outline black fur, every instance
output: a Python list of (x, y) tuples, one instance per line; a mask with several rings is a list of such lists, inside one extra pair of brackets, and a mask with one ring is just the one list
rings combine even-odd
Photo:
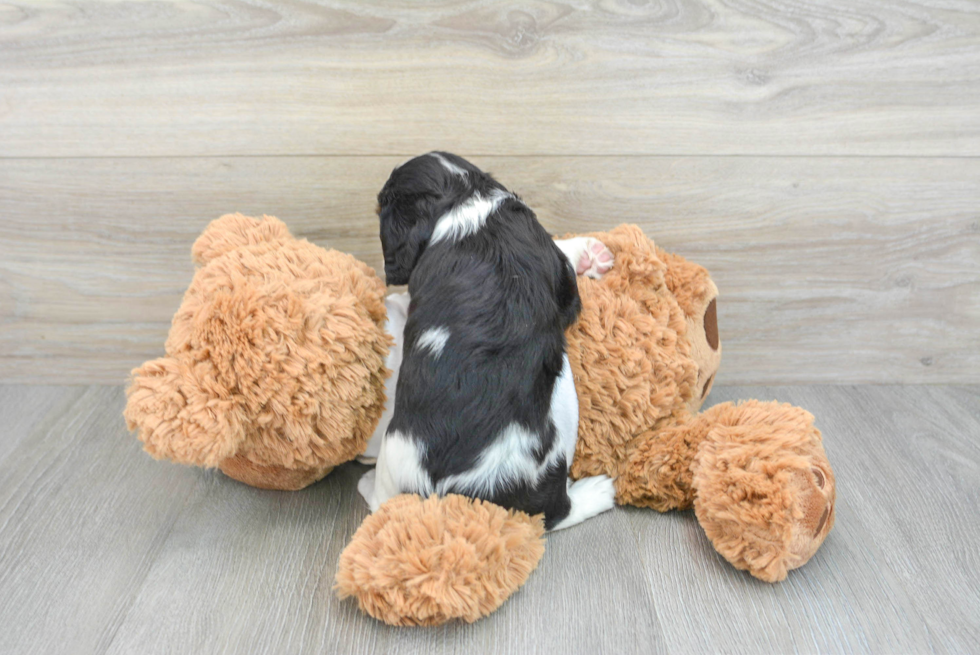
[[(531, 212), (515, 195), (505, 198), (477, 232), (459, 239), (429, 243), (437, 222), (448, 212), (478, 193), (483, 197), (506, 190), (497, 181), (462, 158), (446, 153), (437, 153), (468, 173), (464, 178), (448, 170), (436, 156), (420, 156), (395, 169), (379, 195), (380, 229), (388, 284), (408, 284), (411, 300), (404, 336), (404, 353), (395, 396), (395, 411), (387, 432), (397, 431), (425, 444), (423, 465), (435, 483), (449, 475), (464, 473), (473, 467), (480, 455), (509, 424), (517, 423), (540, 438), (534, 453), (540, 465), (557, 435), (549, 415), (554, 384), (562, 369), (566, 328), (576, 319), (581, 308), (574, 268)], [(499, 489), (484, 499), (533, 514), (544, 512), (549, 530), (569, 513), (570, 503), (566, 490), (568, 464), (563, 457), (549, 469), (534, 488), (523, 482)], [(415, 347), (419, 336), (429, 328), (446, 327), (451, 335), (439, 358)]]

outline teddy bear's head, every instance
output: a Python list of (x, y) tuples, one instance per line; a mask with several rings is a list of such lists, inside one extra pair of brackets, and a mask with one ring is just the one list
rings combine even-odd
[(304, 487), (362, 451), (380, 416), (384, 401), (385, 360), (390, 340), (385, 331), (384, 285), (369, 267), (350, 256), (293, 238), (284, 224), (272, 216), (256, 219), (237, 214), (224, 216), (211, 223), (191, 249), (199, 267), (173, 320), (166, 344), (167, 356), (147, 363), (134, 371), (125, 414), (130, 429), (137, 429), (148, 453), (183, 463), (219, 467), (230, 476), (256, 486), (289, 489)]

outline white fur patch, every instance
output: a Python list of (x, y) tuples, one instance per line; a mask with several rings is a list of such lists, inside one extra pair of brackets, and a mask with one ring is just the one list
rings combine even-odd
[(386, 395), (385, 404), (381, 418), (363, 453), (357, 456), (358, 461), (365, 464), (375, 464), (378, 457), (383, 439), (394, 413), (395, 391), (403, 356), (404, 339), (403, 334), (410, 302), (410, 295), (406, 292), (389, 295), (385, 300), (387, 315), (385, 330), (393, 337), (394, 341), (386, 359), (386, 367), (392, 371), (391, 377), (386, 381), (385, 386), (389, 391)]
[(368, 505), (372, 512), (381, 504), (375, 505), (376, 469), (372, 468), (363, 475), (358, 482), (357, 489), (360, 494)]
[(416, 350), (421, 350), (426, 348), (437, 358), (440, 356), (449, 338), (450, 334), (449, 330), (445, 327), (429, 328), (421, 334), (416, 342)]
[(498, 487), (526, 479), (534, 486), (547, 469), (549, 456), (540, 467), (534, 458), (534, 452), (540, 441), (536, 434), (530, 432), (518, 424), (513, 423), (502, 430), (493, 443), (482, 452), (473, 467), (463, 473), (448, 476), (438, 481), (436, 488), (437, 494), (456, 493), (467, 495), (492, 495)]
[(487, 199), (477, 193), (442, 216), (437, 222), (430, 240), (430, 245), (446, 239), (454, 241), (475, 233), (485, 224), (488, 217), (495, 211), (502, 201), (512, 195), (506, 191), (494, 190)]
[(392, 431), (385, 435), (378, 458), (374, 481), (373, 498), (367, 500), (372, 512), (390, 498), (402, 493), (417, 493), (424, 497), (429, 496), (433, 490), (430, 476), (421, 465), (424, 454), (424, 445), (413, 440), (397, 431)]
[(551, 401), (550, 414), (551, 419), (556, 429), (557, 446), (565, 456), (566, 465), (570, 466), (573, 459), (578, 436), (579, 408), (571, 366), (566, 353), (563, 357), (563, 367), (560, 375), (555, 382)]
[(567, 517), (553, 527), (552, 532), (572, 526), (612, 508), (615, 501), (615, 488), (612, 479), (605, 475), (600, 475), (581, 479), (569, 485), (568, 494), (572, 506)]
[(461, 177), (467, 178), (468, 172), (445, 158), (441, 154), (434, 152), (430, 153), (430, 155), (438, 160), (446, 170)]

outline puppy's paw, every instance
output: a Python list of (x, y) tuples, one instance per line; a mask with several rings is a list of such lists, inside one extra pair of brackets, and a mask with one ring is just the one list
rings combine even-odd
[(377, 508), (375, 498), (375, 487), (376, 469), (371, 469), (362, 476), (358, 482), (357, 489), (368, 505), (373, 513)]
[(615, 499), (615, 488), (613, 479), (605, 475), (598, 475), (584, 478), (572, 483), (569, 488), (568, 494), (574, 506), (581, 503), (580, 509), (585, 511), (589, 517), (613, 508)]
[(584, 275), (594, 279), (599, 279), (613, 267), (614, 257), (612, 253), (602, 242), (597, 239), (589, 237), (585, 239), (586, 243), (576, 264), (576, 275)]
[(570, 503), (570, 508), (568, 514), (552, 528), (552, 532), (570, 527), (599, 514), (613, 508), (615, 503), (615, 488), (612, 479), (605, 475), (600, 475), (581, 479), (568, 485), (567, 493)]

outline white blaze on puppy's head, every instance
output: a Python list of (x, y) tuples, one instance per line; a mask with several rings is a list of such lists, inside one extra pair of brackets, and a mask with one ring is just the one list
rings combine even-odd
[(442, 155), (436, 152), (434, 152), (429, 154), (438, 160), (446, 170), (461, 177), (467, 177), (468, 173), (466, 170), (458, 166), (447, 159)]

